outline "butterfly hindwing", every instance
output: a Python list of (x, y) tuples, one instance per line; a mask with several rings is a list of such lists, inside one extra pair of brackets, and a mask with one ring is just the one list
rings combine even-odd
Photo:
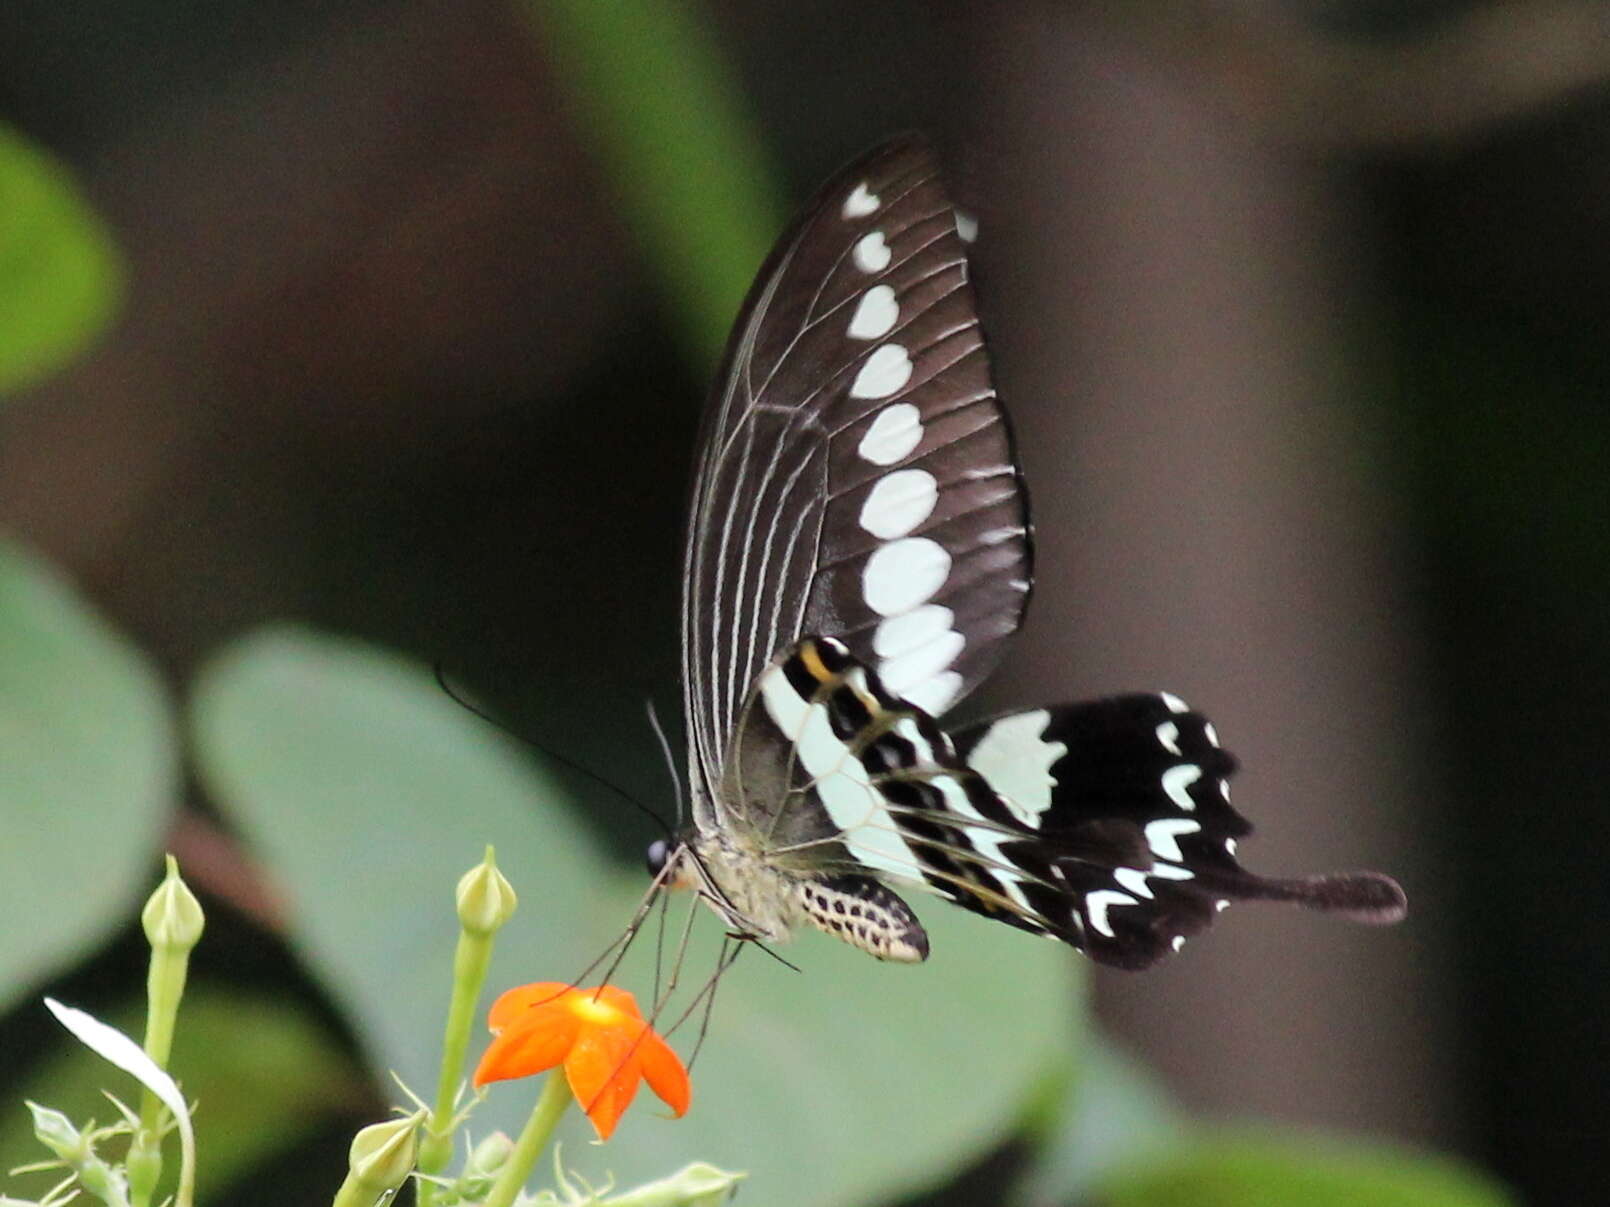
[[(1013, 713), (958, 730), (953, 736), (957, 753), (1035, 833), (1034, 857), (1052, 862), (1059, 871), (1083, 938), (1075, 944), (1100, 962), (1140, 969), (1176, 950), (1234, 901), (1258, 899), (1290, 901), (1372, 922), (1394, 921), (1403, 914), (1402, 893), (1392, 881), (1369, 872), (1293, 880), (1264, 878), (1248, 871), (1238, 862), (1238, 844), (1253, 828), (1230, 804), (1229, 781), (1237, 762), (1221, 745), (1213, 724), (1169, 693), (1127, 695)], [(1130, 854), (1115, 858), (1127, 834)]]
[[(1252, 828), (1229, 804), (1229, 778), (1236, 767), (1210, 722), (1168, 693), (1132, 695), (1008, 714), (948, 735), (923, 711), (886, 689), (878, 675), (832, 638), (806, 638), (763, 671), (739, 732), (727, 793), (746, 802), (756, 846), (809, 882), (870, 874), (892, 883), (923, 887), (981, 914), (1067, 942), (1104, 964), (1140, 969), (1177, 950), (1234, 900), (1283, 899), (1380, 922), (1402, 909), (1396, 885), (1368, 874), (1291, 881), (1262, 878), (1240, 866), (1236, 845)], [(781, 775), (763, 784), (747, 777)]]

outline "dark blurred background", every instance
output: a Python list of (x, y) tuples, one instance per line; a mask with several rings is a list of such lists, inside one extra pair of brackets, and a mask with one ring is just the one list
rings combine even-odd
[[(1236, 801), (1262, 827), (1250, 862), (1266, 872), (1373, 866), (1401, 877), (1413, 906), (1406, 925), (1380, 933), (1270, 912), (1241, 917), (1146, 976), (1098, 975), (1100, 1013), (1188, 1104), (1211, 1117), (1267, 1116), (1427, 1144), (1475, 1157), (1536, 1202), (1598, 1202), (1610, 1195), (1606, 1163), (1610, 795), (1604, 700), (1610, 669), (1610, 360), (1610, 8), (1599, 3), (884, 3), (708, 1), (700, 20), (768, 158), (752, 167), (800, 198), (843, 160), (900, 129), (925, 128), (944, 146), (957, 192), (983, 219), (977, 269), (999, 384), (1017, 426), (1039, 526), (1038, 594), (1014, 654), (977, 707), (1166, 686), (1209, 713), (1245, 764)], [(52, 556), (179, 680), (219, 642), (266, 618), (297, 616), (442, 660), (549, 747), (618, 772), (643, 797), (667, 795), (639, 704), (646, 693), (674, 708), (681, 513), (709, 349), (691, 347), (642, 251), (642, 234), (542, 5), (525, 13), (493, 0), (301, 3), (11, 2), (0, 11), (0, 114), (70, 163), (129, 258), (131, 289), (121, 323), (89, 358), (0, 412), (0, 522)], [(617, 103), (653, 110), (655, 82)]]

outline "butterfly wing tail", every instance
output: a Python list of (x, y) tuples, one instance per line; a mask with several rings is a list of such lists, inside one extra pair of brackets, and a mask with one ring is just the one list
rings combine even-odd
[(1374, 872), (1329, 873), (1300, 879), (1267, 879), (1247, 874), (1234, 893), (1238, 899), (1290, 902), (1312, 910), (1334, 914), (1352, 921), (1370, 925), (1389, 925), (1400, 921), (1407, 915), (1407, 898), (1399, 884), (1390, 877)]

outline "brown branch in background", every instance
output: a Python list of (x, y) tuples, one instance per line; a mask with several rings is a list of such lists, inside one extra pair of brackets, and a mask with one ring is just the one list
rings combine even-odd
[(1134, 5), (1115, 0), (1096, 0), (1094, 7), (1103, 20), (1124, 29), (1198, 79), (1247, 122), (1280, 139), (1325, 149), (1412, 149), (1475, 137), (1497, 124), (1517, 120), (1610, 80), (1610, 6), (1599, 0), (1539, 0), (1529, 3), (1496, 3), (1438, 23), (1419, 36), (1371, 41), (1351, 40), (1285, 18), (1274, 8), (1231, 7), (1211, 0), (1191, 0), (1167, 6)]

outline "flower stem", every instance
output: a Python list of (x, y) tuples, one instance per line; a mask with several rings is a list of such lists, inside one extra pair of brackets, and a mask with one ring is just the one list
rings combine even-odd
[(562, 1069), (555, 1069), (548, 1077), (541, 1096), (487, 1197), (483, 1201), (482, 1207), (511, 1207), (545, 1147), (561, 1115), (574, 1098)]
[[(427, 1174), (438, 1174), (445, 1168), (452, 1152), (455, 1095), (460, 1080), (473, 1024), (476, 1003), (486, 978), (492, 947), (491, 937), (465, 931), (460, 933), (455, 958), (453, 990), (445, 1036), (435, 1105), (426, 1127), (426, 1137), (420, 1153), (420, 1169)], [(428, 1202), (435, 1195), (428, 1193), (430, 1183), (420, 1182), (421, 1202)]]

